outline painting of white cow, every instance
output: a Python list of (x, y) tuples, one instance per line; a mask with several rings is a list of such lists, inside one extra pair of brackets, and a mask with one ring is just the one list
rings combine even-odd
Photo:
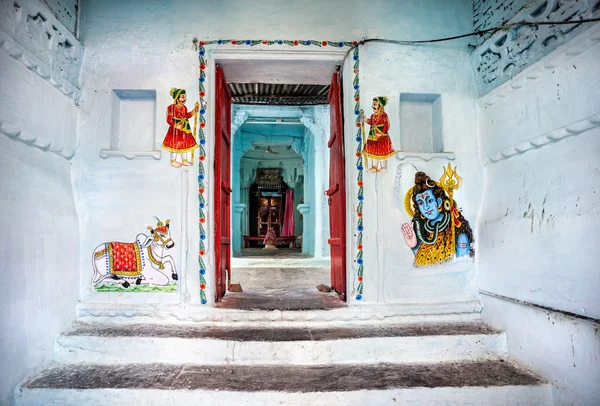
[(170, 219), (163, 224), (157, 217), (157, 225), (154, 229), (148, 225), (149, 235), (141, 233), (136, 236), (135, 242), (130, 243), (116, 242), (106, 242), (96, 247), (92, 256), (93, 270), (92, 285), (99, 291), (176, 291), (176, 282), (178, 278), (174, 259), (166, 252), (176, 245), (170, 235)]

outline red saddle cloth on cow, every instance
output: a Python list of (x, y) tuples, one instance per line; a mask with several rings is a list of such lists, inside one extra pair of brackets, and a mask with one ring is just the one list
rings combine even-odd
[(142, 264), (139, 245), (136, 243), (109, 242), (108, 244), (109, 270), (112, 274), (128, 276), (139, 276), (142, 272)]

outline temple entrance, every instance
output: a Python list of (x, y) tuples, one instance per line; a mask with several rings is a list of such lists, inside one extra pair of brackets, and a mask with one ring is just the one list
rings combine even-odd
[[(322, 63), (314, 69), (304, 60), (302, 72), (317, 72), (307, 75), (295, 75), (272, 61), (261, 67), (259, 62), (242, 73), (240, 61), (216, 59), (231, 98), (231, 154), (225, 158), (221, 152), (215, 154), (215, 168), (223, 168), (223, 162), (230, 159), (230, 186), (222, 188), (226, 192), (230, 189), (230, 207), (214, 204), (221, 225), (230, 223), (228, 246), (230, 253), (223, 249), (225, 230), (220, 230), (220, 244), (215, 240), (215, 252), (219, 254), (217, 280), (227, 287), (216, 293), (217, 307), (243, 309), (316, 310), (344, 306), (346, 296), (345, 237), (345, 203), (343, 141), (341, 106), (341, 78), (339, 62), (324, 67)], [(264, 83), (253, 83), (257, 74)], [(267, 68), (272, 71), (269, 79), (264, 76)], [(223, 107), (218, 98), (217, 112)]]

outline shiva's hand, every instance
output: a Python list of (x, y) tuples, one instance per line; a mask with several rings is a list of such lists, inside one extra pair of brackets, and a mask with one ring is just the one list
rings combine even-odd
[(408, 247), (412, 249), (416, 247), (417, 243), (417, 238), (414, 232), (412, 225), (408, 224), (409, 223), (405, 223), (403, 224), (402, 225), (402, 232), (406, 243)]

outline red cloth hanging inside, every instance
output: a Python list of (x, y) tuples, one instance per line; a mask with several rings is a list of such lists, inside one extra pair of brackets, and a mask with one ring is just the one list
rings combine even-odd
[(294, 204), (293, 189), (288, 189), (286, 193), (285, 209), (284, 216), (283, 227), (281, 235), (283, 237), (289, 237), (294, 236)]

